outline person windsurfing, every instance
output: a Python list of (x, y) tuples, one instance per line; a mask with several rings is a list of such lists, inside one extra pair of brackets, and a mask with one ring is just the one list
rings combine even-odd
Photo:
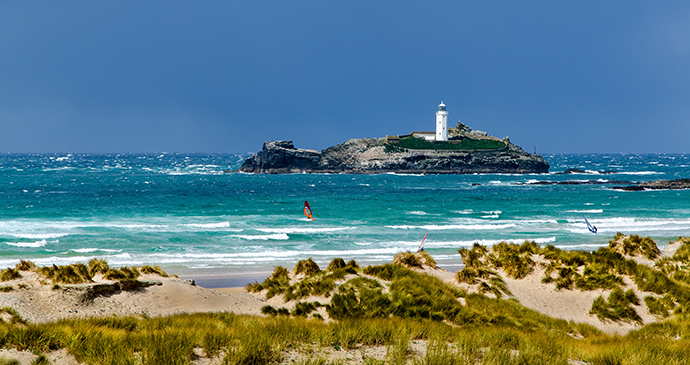
[(596, 226), (591, 225), (588, 221), (584, 215), (583, 216), (583, 217), (587, 225), (588, 230), (593, 233), (595, 234), (597, 233), (597, 229)]
[(312, 212), (310, 208), (309, 204), (306, 200), (304, 203), (304, 215), (308, 217), (310, 220), (314, 220), (313, 215), (312, 217)]
[(417, 251), (417, 253), (424, 251), (424, 244), (428, 234), (428, 231), (427, 231), (424, 237), (421, 242), (420, 247)]

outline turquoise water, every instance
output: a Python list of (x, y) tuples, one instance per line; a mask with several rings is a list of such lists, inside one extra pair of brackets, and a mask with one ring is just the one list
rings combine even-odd
[[(361, 264), (388, 262), (398, 251), (415, 251), (427, 231), (426, 248), (444, 268), (455, 269), (461, 264), (457, 250), (477, 242), (490, 245), (502, 241), (521, 242), (528, 239), (569, 249), (594, 249), (605, 245), (618, 232), (651, 236), (662, 246), (681, 235), (690, 235), (690, 191), (661, 191), (623, 192), (610, 189), (611, 185), (518, 185), (533, 181), (600, 180), (644, 181), (690, 177), (690, 155), (545, 155), (553, 173), (540, 175), (502, 175), (404, 176), (391, 174), (373, 175), (254, 175), (222, 172), (237, 168), (248, 155), (208, 154), (83, 155), (79, 154), (0, 154), (0, 267), (14, 266), (21, 258), (43, 265), (83, 262), (95, 257), (104, 258), (112, 265), (155, 264), (178, 274), (263, 274), (279, 264), (291, 268), (298, 260), (310, 257), (324, 266), (333, 258), (356, 259)], [(304, 199), (309, 201), (316, 220), (308, 221), (302, 213)], [(569, 175), (553, 174), (568, 168), (582, 168), (592, 173)], [(586, 229), (583, 214), (600, 230), (595, 236)], [(595, 174), (599, 170), (614, 170), (615, 174)]]

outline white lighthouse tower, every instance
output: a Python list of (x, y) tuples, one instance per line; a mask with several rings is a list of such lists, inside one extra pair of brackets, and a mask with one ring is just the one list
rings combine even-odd
[(436, 135), (435, 137), (436, 141), (448, 141), (448, 131), (447, 127), (448, 113), (446, 110), (446, 105), (442, 102), (438, 105), (438, 110), (436, 113)]

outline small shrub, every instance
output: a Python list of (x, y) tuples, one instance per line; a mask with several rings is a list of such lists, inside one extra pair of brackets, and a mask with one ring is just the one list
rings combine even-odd
[(37, 269), (38, 273), (50, 279), (55, 283), (74, 284), (78, 284), (92, 281), (87, 266), (81, 263), (76, 263), (76, 264), (60, 266), (54, 265), (46, 267), (41, 267)]
[(649, 237), (641, 237), (637, 235), (632, 235), (623, 239), (621, 236), (617, 235), (613, 241), (610, 241), (609, 248), (622, 251), (625, 255), (634, 256), (641, 255), (650, 260), (654, 260), (659, 257), (660, 253), (655, 241)]
[(300, 274), (304, 274), (306, 276), (310, 276), (315, 274), (321, 271), (318, 265), (310, 258), (307, 259), (298, 261), (294, 269), (296, 275)]
[(472, 285), (478, 284), (477, 283), (477, 271), (471, 268), (466, 267), (462, 269), (458, 271), (457, 270), (455, 277), (457, 282), (462, 283), (466, 283)]
[(422, 263), (419, 257), (415, 254), (411, 252), (404, 252), (398, 254), (394, 256), (393, 264), (400, 265), (406, 267), (411, 267), (422, 268)]
[(257, 282), (255, 281), (254, 283), (250, 283), (245, 286), (245, 289), (250, 293), (254, 293), (259, 292), (263, 290), (263, 286)]
[(23, 271), (32, 271), (36, 269), (36, 265), (32, 262), (30, 261), (20, 260), (20, 261), (16, 266), (15, 268), (18, 270)]
[(486, 252), (486, 248), (478, 244), (475, 244), (472, 249), (464, 248), (459, 249), (458, 251), (466, 268), (475, 268), (479, 267), (484, 266), (480, 260)]
[(6, 313), (10, 315), (11, 316), (10, 323), (13, 324), (25, 324), (28, 322), (22, 318), (13, 308), (9, 307), (3, 307), (1, 308), (0, 309), (0, 313)]
[(261, 307), (261, 313), (267, 315), (276, 316), (278, 312), (273, 306), (268, 305)]
[(140, 268), (140, 272), (144, 274), (155, 274), (162, 277), (168, 277), (169, 275), (162, 269), (158, 266), (153, 266), (145, 265)]
[(48, 359), (44, 354), (40, 354), (31, 364), (32, 365), (50, 365), (51, 363)]
[(15, 289), (11, 286), (3, 286), (1, 287), (0, 288), (0, 292), (9, 292), (14, 290)]
[(436, 262), (430, 254), (426, 251), (422, 251), (416, 254), (420, 256), (420, 261), (423, 263), (421, 264), (432, 268), (436, 268)]
[(0, 281), (4, 282), (14, 280), (22, 277), (21, 276), (21, 275), (17, 269), (9, 268), (7, 268), (1, 271), (0, 272)]
[(639, 300), (631, 289), (630, 291), (624, 293), (621, 288), (616, 288), (610, 293), (608, 300), (606, 300), (601, 296), (597, 297), (594, 301), (591, 309), (589, 313), (594, 314), (601, 320), (610, 319), (608, 320), (619, 321), (621, 320), (642, 323), (642, 319), (631, 305), (638, 303), (639, 305)]
[(317, 302), (297, 302), (291, 314), (294, 316), (301, 316), (306, 317), (317, 308), (320, 304)]
[(138, 270), (132, 266), (132, 268), (124, 266), (117, 269), (109, 269), (103, 276), (105, 279), (110, 280), (124, 281), (131, 280), (135, 280), (138, 278), (139, 274)]
[(669, 316), (669, 310), (662, 301), (654, 297), (650, 296), (644, 297), (644, 301), (648, 308), (650, 314), (656, 315), (665, 318)]
[(348, 260), (347, 266), (354, 268), (359, 268), (359, 266), (357, 262), (353, 259), (349, 261)]
[(327, 268), (328, 271), (332, 271), (343, 268), (347, 266), (345, 262), (342, 258), (334, 258), (329, 264)]
[(98, 259), (94, 258), (90, 260), (89, 260), (88, 264), (89, 270), (89, 275), (92, 277), (98, 274), (104, 274), (108, 272), (109, 268), (109, 267), (106, 261), (102, 259)]
[(270, 279), (288, 279), (289, 277), (289, 272), (286, 267), (280, 266), (278, 266), (274, 268), (274, 272), (272, 274), (269, 278)]

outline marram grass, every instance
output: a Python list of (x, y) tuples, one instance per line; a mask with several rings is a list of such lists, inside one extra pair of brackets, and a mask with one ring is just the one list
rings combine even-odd
[[(476, 324), (470, 321), (461, 325), (451, 325), (438, 321), (397, 318), (380, 318), (336, 321), (328, 323), (296, 317), (261, 317), (243, 316), (226, 313), (180, 315), (159, 318), (131, 317), (64, 320), (48, 324), (0, 324), (0, 342), (6, 348), (16, 348), (41, 354), (64, 347), (80, 362), (90, 364), (191, 364), (199, 352), (208, 357), (218, 356), (221, 364), (274, 364), (280, 362), (288, 349), (305, 353), (305, 361), (316, 351), (335, 348), (350, 349), (379, 346), (387, 350), (386, 358), (369, 363), (391, 364), (568, 364), (569, 360), (582, 361), (588, 364), (685, 364), (690, 356), (690, 348), (685, 336), (690, 334), (690, 324), (685, 317), (679, 317), (670, 322), (646, 327), (627, 336), (609, 336), (586, 327), (576, 339), (564, 326), (543, 327), (537, 324), (545, 318), (535, 313), (526, 313), (533, 324), (519, 328), (508, 323)], [(507, 308), (497, 299), (481, 299), (472, 306), (480, 306), (495, 317), (503, 311), (510, 317), (517, 308)], [(424, 353), (412, 353), (410, 343), (420, 341), (426, 344)]]

